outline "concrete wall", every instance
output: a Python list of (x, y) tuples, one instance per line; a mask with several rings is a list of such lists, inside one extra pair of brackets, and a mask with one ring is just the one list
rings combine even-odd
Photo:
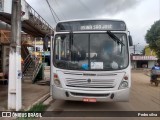
[[(148, 68), (152, 68), (154, 65), (156, 61), (148, 61)], [(133, 68), (137, 68), (137, 61), (131, 61), (131, 67)]]
[(3, 3), (4, 0), (0, 0), (0, 11), (3, 11), (3, 9), (4, 3), (3, 5), (4, 1)]
[(3, 12), (8, 13), (12, 14), (11, 13), (12, 4), (12, 0), (4, 0), (4, 7), (3, 5), (4, 9), (3, 7)]
[(154, 65), (156, 61), (149, 61), (148, 64), (148, 68), (152, 68)]
[(132, 69), (137, 68), (137, 66), (136, 61), (131, 61), (131, 67)]
[[(6, 13), (11, 14), (12, 6), (12, 0), (0, 0), (2, 4), (1, 4), (0, 8), (0, 12), (2, 12)], [(25, 13), (22, 17), (22, 20), (26, 20), (29, 19), (29, 10), (28, 7), (29, 9), (28, 2), (27, 4), (25, 0), (21, 0), (22, 11)]]

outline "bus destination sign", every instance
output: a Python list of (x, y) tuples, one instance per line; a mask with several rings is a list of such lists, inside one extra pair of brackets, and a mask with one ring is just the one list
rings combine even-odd
[(58, 23), (57, 28), (56, 26), (56, 31), (58, 32), (73, 31), (105, 31), (109, 30), (114, 31), (124, 31), (126, 30), (126, 26), (124, 22), (122, 21), (105, 20), (104, 20), (88, 20), (84, 21), (78, 21), (62, 22)]
[(98, 25), (91, 25), (81, 26), (80, 29), (83, 30), (112, 30), (113, 28), (112, 24), (106, 25), (102, 25), (98, 24), (100, 25), (96, 24)]

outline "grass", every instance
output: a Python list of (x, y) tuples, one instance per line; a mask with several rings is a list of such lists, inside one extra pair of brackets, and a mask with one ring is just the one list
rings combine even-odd
[[(38, 113), (38, 112), (42, 113), (46, 110), (47, 106), (48, 105), (44, 105), (43, 103), (39, 103), (35, 105), (27, 111), (24, 113)], [(17, 120), (34, 120), (38, 118), (32, 117), (18, 117)]]
[(43, 103), (39, 103), (35, 105), (29, 110), (27, 111), (29, 112), (43, 112), (47, 107), (48, 106), (43, 104)]

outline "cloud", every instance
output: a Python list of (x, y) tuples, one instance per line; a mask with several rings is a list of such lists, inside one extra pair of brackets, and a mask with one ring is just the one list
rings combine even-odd
[[(74, 19), (92, 18), (96, 18), (98, 16), (106, 14), (105, 15), (117, 14), (123, 11), (131, 8), (137, 5), (140, 1), (141, 0), (49, 0), (49, 2), (52, 7), (57, 14), (61, 20)], [(53, 21), (53, 17), (51, 13), (45, 0), (41, 0), (41, 2), (38, 1), (40, 0), (26, 0), (35, 10), (51, 24), (55, 24)]]
[[(57, 0), (57, 2), (59, 1), (59, 4), (63, 6), (61, 8), (61, 12), (62, 12), (67, 15), (67, 17), (71, 19), (72, 18), (91, 18), (104, 14), (118, 14), (118, 13), (131, 8), (138, 4), (141, 1), (139, 0), (75, 0)], [(50, 3), (54, 4), (54, 1), (50, 0)]]
[[(159, 8), (159, 0), (109, 0), (49, 0), (50, 4), (61, 20), (75, 19), (92, 18), (102, 18), (117, 19), (121, 19), (125, 21), (133, 37), (134, 43), (135, 44), (140, 43), (141, 45), (145, 45), (146, 43), (144, 37), (146, 33), (146, 32), (155, 21), (159, 19), (160, 15)], [(55, 23), (52, 16), (47, 4), (45, 0), (27, 0), (32, 7), (53, 27), (55, 26)]]
[(140, 45), (146, 45), (145, 36), (146, 33), (149, 28), (150, 30), (151, 25), (157, 20), (158, 20), (160, 16), (159, 11), (159, 0), (155, 0), (154, 2), (151, 0), (146, 0), (135, 4), (139, 4), (137, 5), (132, 6), (132, 8), (124, 10), (116, 14), (110, 14), (112, 15), (107, 14), (103, 14), (100, 16), (98, 17), (103, 18), (108, 18), (117, 19), (121, 19), (125, 21), (128, 27), (128, 30), (131, 31), (131, 36), (132, 34), (134, 44), (140, 43)]
[(99, 0), (101, 1), (97, 0), (87, 0), (85, 3), (85, 0), (83, 0), (84, 2), (84, 3), (88, 4), (89, 9), (92, 9), (92, 12), (99, 14), (110, 14), (108, 15), (114, 14), (118, 14), (118, 13), (123, 11), (127, 9), (130, 9), (135, 6), (139, 3), (140, 3), (140, 0)]

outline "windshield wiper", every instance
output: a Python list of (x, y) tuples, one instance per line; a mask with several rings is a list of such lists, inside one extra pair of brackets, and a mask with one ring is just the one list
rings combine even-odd
[(111, 32), (109, 31), (107, 31), (107, 33), (114, 41), (118, 43), (118, 46), (120, 44), (124, 46), (126, 45), (115, 35)]

